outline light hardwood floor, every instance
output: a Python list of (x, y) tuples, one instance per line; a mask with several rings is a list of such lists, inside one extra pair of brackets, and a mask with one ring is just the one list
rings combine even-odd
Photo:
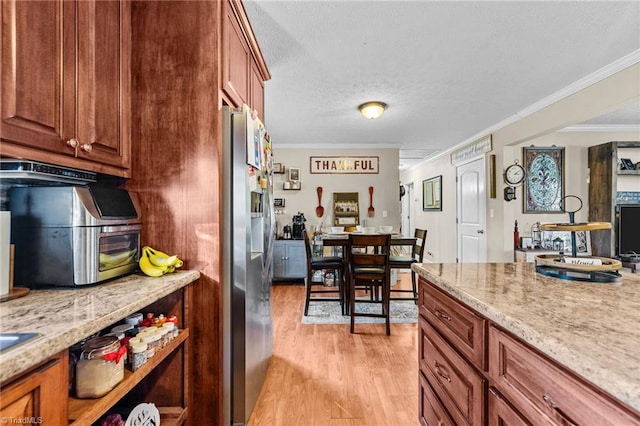
[[(391, 324), (391, 336), (386, 336), (383, 324), (356, 324), (355, 334), (350, 334), (348, 325), (309, 325), (301, 324), (305, 293), (303, 284), (291, 285), (274, 285), (273, 297), (274, 337), (273, 354), (266, 380), (248, 426), (298, 425), (303, 426), (416, 426), (420, 424), (418, 420), (418, 349), (417, 324)], [(401, 273), (398, 286), (410, 288), (410, 273)]]

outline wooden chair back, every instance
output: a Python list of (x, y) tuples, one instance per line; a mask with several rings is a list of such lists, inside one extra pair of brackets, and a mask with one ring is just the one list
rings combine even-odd
[(389, 262), (390, 234), (349, 234), (349, 244), (347, 248), (348, 261), (350, 270), (353, 274), (360, 276), (368, 269), (370, 273), (379, 275), (380, 271), (374, 271), (375, 268), (379, 269), (382, 268), (385, 274), (389, 274)]

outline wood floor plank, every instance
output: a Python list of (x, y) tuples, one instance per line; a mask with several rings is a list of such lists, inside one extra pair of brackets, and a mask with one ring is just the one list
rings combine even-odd
[[(291, 285), (275, 285), (273, 291), (274, 338), (273, 353), (266, 381), (247, 426), (387, 426), (418, 426), (418, 340), (417, 324), (391, 324), (391, 336), (386, 336), (384, 324), (356, 324), (356, 334), (350, 334), (348, 324), (333, 325), (301, 324), (305, 293), (303, 284)], [(398, 286), (410, 289), (410, 273), (400, 273)]]

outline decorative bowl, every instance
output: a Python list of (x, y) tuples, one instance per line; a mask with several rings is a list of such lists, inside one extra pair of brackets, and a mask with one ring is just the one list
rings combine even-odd
[(381, 233), (392, 233), (393, 229), (393, 226), (380, 226), (379, 228)]

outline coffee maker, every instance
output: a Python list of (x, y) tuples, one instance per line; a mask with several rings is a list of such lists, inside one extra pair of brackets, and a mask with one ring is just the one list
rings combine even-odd
[(303, 239), (303, 232), (305, 232), (305, 224), (306, 220), (303, 213), (298, 212), (298, 214), (293, 216), (292, 221), (293, 222), (292, 235), (293, 239)]

